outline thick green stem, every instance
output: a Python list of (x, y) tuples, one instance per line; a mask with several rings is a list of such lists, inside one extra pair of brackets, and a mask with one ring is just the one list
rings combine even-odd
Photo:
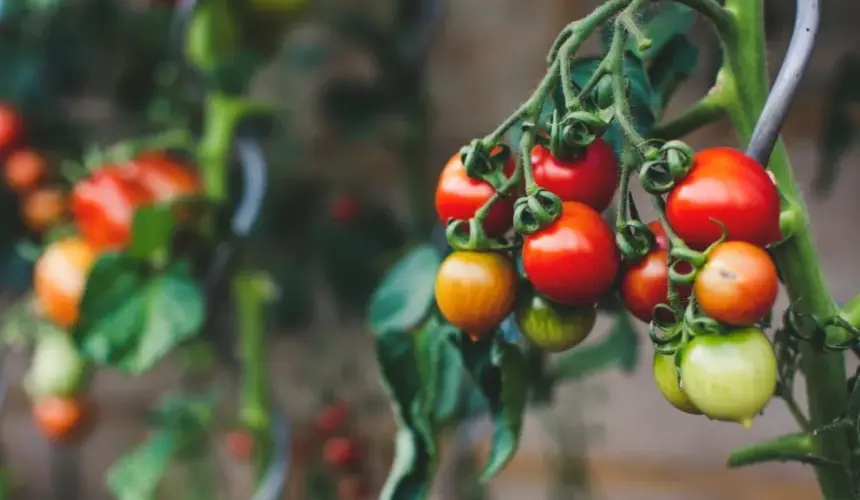
[(246, 99), (215, 92), (209, 94), (204, 105), (205, 115), (205, 122), (202, 136), (198, 144), (197, 156), (199, 165), (202, 169), (204, 192), (213, 202), (220, 203), (227, 199), (227, 179), (235, 130), (240, 121), (250, 110)]
[(860, 294), (848, 302), (843, 308), (841, 314), (843, 318), (856, 328), (860, 328)]
[(239, 354), (242, 373), (241, 399), (239, 417), (242, 425), (253, 433), (255, 446), (254, 464), (259, 479), (262, 475), (271, 457), (271, 428), (270, 407), (268, 397), (266, 351), (264, 339), (265, 330), (263, 321), (266, 296), (265, 288), (258, 277), (246, 271), (239, 271), (233, 279), (233, 289), (237, 320), (240, 333), (239, 344)]
[[(735, 26), (732, 36), (724, 36), (724, 65), (721, 71), (721, 77), (731, 98), (728, 113), (742, 141), (748, 142), (758, 117), (764, 106), (769, 91), (769, 75), (767, 69), (762, 4), (761, 0), (727, 0), (725, 7)], [(799, 223), (793, 236), (773, 250), (774, 255), (783, 277), (791, 302), (802, 299), (804, 311), (823, 318), (832, 317), (838, 312), (821, 270), (820, 261), (809, 226), (807, 211), (793, 173), (784, 144), (779, 140), (768, 167), (773, 172), (790, 208), (797, 215)], [(801, 368), (806, 377), (810, 425), (814, 428), (830, 423), (842, 415), (846, 406), (845, 367), (844, 354), (819, 352), (811, 344), (803, 343), (801, 347)], [(847, 435), (841, 431), (816, 436), (813, 440), (813, 452), (829, 460), (848, 465), (849, 452)], [(852, 485), (843, 472), (818, 466), (816, 472), (823, 496), (828, 500), (841, 500), (852, 498)], [(839, 335), (838, 328), (828, 330), (828, 337)]]
[(726, 95), (718, 82), (705, 97), (695, 103), (675, 118), (659, 124), (652, 128), (649, 133), (650, 137), (665, 140), (678, 139), (703, 126), (717, 121), (726, 115)]
[(796, 460), (801, 457), (807, 456), (812, 453), (813, 446), (811, 436), (805, 433), (797, 433), (746, 446), (733, 451), (730, 455), (728, 462), (728, 467), (740, 467), (770, 461), (783, 461)]

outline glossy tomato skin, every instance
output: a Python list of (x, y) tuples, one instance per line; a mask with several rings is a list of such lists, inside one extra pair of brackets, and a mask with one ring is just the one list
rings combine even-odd
[(35, 402), (32, 410), (34, 422), (44, 436), (51, 442), (62, 442), (67, 440), (80, 428), (85, 416), (86, 408), (83, 402), (73, 397), (52, 396), (39, 399)]
[(533, 148), (531, 154), (535, 183), (557, 195), (563, 201), (576, 201), (587, 205), (599, 212), (606, 210), (612, 201), (619, 182), (618, 164), (614, 153), (608, 143), (598, 137), (579, 157), (565, 161), (554, 157), (549, 149), (542, 145), (538, 145)]
[[(668, 296), (669, 286), (668, 249), (658, 249), (650, 252), (643, 258), (625, 270), (620, 287), (620, 295), (627, 309), (637, 318), (644, 322), (649, 323), (654, 319), (653, 314), (654, 308), (660, 304), (668, 304)], [(691, 291), (691, 286), (676, 286), (682, 303), (687, 304)], [(687, 263), (680, 263), (675, 267), (678, 272), (688, 272), (692, 269)], [(672, 315), (666, 311), (661, 310), (658, 318), (662, 321), (671, 321)]]
[(732, 241), (719, 244), (714, 248), (707, 261), (698, 274), (694, 285), (697, 299), (703, 312), (712, 318), (730, 326), (750, 326), (763, 319), (772, 308), (777, 298), (779, 282), (776, 267), (766, 251), (752, 244), (736, 241)]
[(97, 256), (96, 252), (89, 244), (78, 238), (70, 238), (54, 242), (49, 246), (36, 262), (34, 270), (34, 293), (40, 313), (45, 317), (61, 327), (69, 327), (78, 320), (78, 307), (85, 289), (87, 276)]
[(155, 151), (139, 155), (128, 165), (128, 177), (151, 194), (153, 201), (160, 203), (172, 201), (178, 198), (200, 194), (200, 183), (196, 172), (185, 165), (169, 157), (163, 153)]
[(551, 352), (561, 352), (580, 344), (589, 334), (595, 325), (597, 313), (595, 305), (581, 306), (577, 307), (555, 304), (537, 294), (533, 294), (525, 300), (521, 300), (515, 312), (515, 319), (520, 331), (531, 343), (544, 350)]
[(502, 322), (514, 306), (516, 291), (516, 274), (512, 262), (507, 256), (494, 252), (455, 251), (444, 260), (438, 271), (435, 286), (435, 298), (440, 311), (447, 320), (475, 340)]
[(63, 217), (65, 213), (65, 195), (62, 190), (55, 188), (41, 188), (27, 194), (22, 201), (22, 215), (26, 226), (33, 232), (40, 233), (59, 222)]
[(525, 237), (522, 249), (522, 261), (525, 272), (536, 292), (560, 304), (574, 306), (585, 306), (594, 303), (612, 287), (618, 274), (620, 266), (620, 257), (612, 230), (596, 211), (589, 206), (576, 202), (564, 202), (561, 217), (545, 228)]
[(46, 178), (48, 165), (44, 156), (35, 150), (27, 149), (22, 149), (14, 152), (6, 159), (3, 170), (4, 180), (8, 186), (18, 194), (24, 194), (34, 189)]
[(122, 249), (129, 243), (134, 212), (139, 207), (151, 202), (152, 194), (129, 178), (129, 172), (115, 167), (105, 167), (75, 185), (72, 192), (70, 209), (80, 232), (86, 241), (98, 249)]
[(696, 153), (692, 168), (686, 177), (673, 188), (666, 199), (666, 212), (669, 224), (687, 245), (695, 249), (702, 250), (719, 239), (723, 229), (710, 219), (717, 220), (726, 226), (728, 240), (748, 242), (760, 246), (765, 246), (782, 239), (779, 225), (780, 209), (780, 198), (776, 187), (763, 167), (742, 152), (731, 148), (711, 148)]
[[(493, 196), (495, 192), (491, 185), (481, 180), (473, 179), (467, 175), (466, 170), (459, 153), (451, 157), (440, 174), (435, 194), (435, 205), (440, 222), (447, 223), (449, 219), (468, 220)], [(513, 211), (514, 197), (510, 196), (500, 200), (493, 205), (484, 221), (484, 230), (490, 236), (501, 236), (511, 228), (513, 223)], [(512, 158), (504, 169), (505, 175), (510, 176), (514, 170), (515, 164)]]
[(23, 124), (23, 120), (20, 114), (12, 106), (7, 103), (0, 103), (0, 154), (5, 154), (9, 152), (11, 148), (20, 142), (22, 136)]
[(697, 336), (684, 348), (680, 368), (682, 385), (691, 402), (708, 417), (718, 420), (737, 422), (748, 429), (757, 414), (767, 405), (775, 390), (777, 382), (777, 361), (772, 345), (762, 331), (756, 328), (735, 329), (726, 334), (716, 334)]
[(667, 355), (655, 352), (653, 358), (652, 366), (655, 383), (664, 399), (677, 409), (688, 414), (701, 414), (701, 412), (690, 400), (686, 393), (680, 386), (674, 355)]

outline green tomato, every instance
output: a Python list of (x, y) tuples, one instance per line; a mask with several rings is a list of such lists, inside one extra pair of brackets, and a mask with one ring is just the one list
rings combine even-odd
[(777, 361), (772, 345), (762, 331), (756, 328), (733, 329), (725, 335), (715, 334), (696, 337), (683, 350), (680, 368), (682, 387), (693, 404), (711, 419), (738, 422), (746, 428), (750, 427), (755, 416), (763, 410), (775, 391), (777, 380)]
[(553, 303), (540, 295), (532, 294), (529, 298), (519, 303), (515, 313), (516, 322), (523, 336), (535, 345), (547, 351), (554, 352), (560, 352), (571, 348), (582, 342), (588, 335), (595, 325), (597, 312), (595, 305), (580, 307), (567, 306)]
[(87, 371), (86, 362), (78, 353), (70, 338), (65, 332), (58, 331), (45, 334), (39, 338), (35, 347), (30, 366), (24, 378), (23, 384), (26, 391), (31, 398), (35, 399), (46, 396), (72, 396), (79, 390), (86, 381)]
[(687, 394), (680, 386), (674, 359), (674, 355), (666, 355), (655, 352), (653, 359), (653, 378), (662, 396), (674, 407), (686, 413), (693, 414), (701, 414), (701, 412), (690, 400)]

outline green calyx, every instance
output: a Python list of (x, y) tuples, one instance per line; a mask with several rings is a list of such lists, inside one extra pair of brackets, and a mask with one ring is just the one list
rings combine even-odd
[(518, 199), (515, 203), (513, 224), (517, 232), (524, 235), (532, 234), (550, 225), (562, 214), (562, 201), (558, 196), (543, 188), (537, 187), (533, 193)]
[(659, 195), (667, 193), (688, 174), (693, 164), (694, 152), (689, 146), (680, 141), (668, 141), (656, 153), (656, 158), (645, 162), (639, 170), (640, 183), (645, 191), (653, 195)]

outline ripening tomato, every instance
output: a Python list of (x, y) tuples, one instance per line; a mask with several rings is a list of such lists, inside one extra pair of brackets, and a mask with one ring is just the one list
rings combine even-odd
[(161, 203), (172, 201), (179, 198), (195, 195), (200, 192), (200, 184), (198, 176), (194, 170), (159, 151), (143, 153), (130, 162), (127, 169), (129, 178), (151, 194), (153, 201)]
[(347, 437), (334, 437), (329, 439), (324, 443), (323, 452), (323, 457), (326, 463), (334, 467), (342, 467), (350, 465), (356, 462), (360, 457), (356, 443), (351, 439)]
[[(469, 177), (458, 152), (447, 163), (440, 174), (435, 195), (435, 204), (438, 216), (443, 223), (447, 223), (449, 219), (468, 220), (493, 196), (495, 192), (492, 186), (486, 182)], [(484, 231), (490, 236), (501, 236), (513, 225), (513, 197), (509, 196), (496, 202), (490, 210), (483, 224)], [(515, 167), (515, 163), (512, 158), (504, 170), (506, 176), (511, 175)]]
[(589, 334), (595, 325), (597, 313), (595, 305), (581, 306), (567, 306), (553, 303), (537, 294), (533, 294), (526, 300), (521, 300), (515, 312), (515, 318), (520, 331), (526, 339), (541, 349), (552, 352), (560, 352), (571, 348), (582, 342)]
[(774, 305), (778, 292), (778, 277), (775, 265), (766, 251), (752, 244), (736, 241), (722, 243), (714, 248), (707, 261), (696, 277), (694, 286), (697, 299), (703, 312), (712, 318), (730, 326), (750, 326), (764, 318)]
[(762, 166), (742, 152), (731, 148), (711, 148), (696, 153), (692, 168), (686, 177), (673, 188), (666, 199), (666, 211), (668, 222), (682, 240), (692, 248), (702, 250), (718, 240), (722, 233), (722, 227), (711, 219), (718, 221), (725, 226), (728, 240), (748, 242), (763, 247), (782, 239), (779, 225), (780, 201), (778, 190)]
[(97, 256), (96, 252), (86, 241), (73, 237), (57, 241), (49, 245), (37, 261), (34, 268), (34, 295), (41, 314), (61, 327), (69, 327), (78, 320), (78, 306), (85, 289), (87, 276)]
[(113, 167), (105, 167), (92, 174), (89, 178), (78, 182), (73, 188), (71, 200), (71, 211), (80, 232), (85, 240), (98, 249), (121, 249), (129, 243), (133, 218), (136, 209), (152, 200), (152, 194), (131, 179), (126, 170)]
[[(650, 252), (643, 258), (624, 271), (620, 287), (620, 295), (627, 309), (637, 318), (644, 322), (649, 323), (653, 320), (653, 310), (659, 304), (668, 304), (669, 283), (668, 250), (664, 249), (658, 249)], [(683, 305), (688, 302), (691, 291), (690, 285), (675, 286)], [(688, 263), (683, 262), (676, 265), (676, 271), (684, 273), (689, 272), (692, 268)], [(663, 321), (671, 321), (671, 314), (667, 311), (660, 310), (659, 319)]]
[(701, 412), (690, 400), (686, 393), (680, 386), (674, 355), (666, 355), (655, 352), (653, 358), (653, 378), (662, 396), (674, 407), (686, 413), (693, 414), (701, 414)]
[(228, 432), (225, 438), (225, 446), (228, 453), (233, 459), (240, 463), (246, 463), (250, 461), (252, 457), (254, 449), (254, 439), (252, 435), (247, 429), (234, 429)]
[(48, 167), (46, 159), (39, 152), (29, 149), (23, 149), (13, 152), (6, 160), (3, 171), (4, 180), (9, 187), (19, 194), (25, 193), (36, 188), (41, 181), (46, 177)]
[(26, 195), (22, 202), (22, 213), (25, 224), (31, 231), (39, 233), (59, 222), (63, 217), (66, 208), (65, 201), (65, 193), (61, 190), (57, 188), (41, 188)]
[(23, 127), (23, 120), (17, 110), (7, 103), (0, 103), (0, 153), (4, 154), (9, 152), (11, 148), (15, 146), (21, 139)]
[(73, 397), (52, 396), (39, 399), (35, 401), (32, 409), (34, 422), (45, 437), (51, 442), (60, 442), (69, 438), (75, 431), (79, 429), (84, 420), (86, 409), (82, 401)]
[(587, 205), (599, 212), (606, 210), (612, 201), (619, 182), (618, 164), (613, 151), (607, 142), (599, 138), (584, 150), (580, 156), (566, 161), (554, 157), (549, 149), (542, 145), (533, 147), (531, 155), (535, 183), (557, 195), (563, 201), (576, 201)]
[(351, 415), (350, 406), (344, 402), (338, 402), (328, 406), (317, 416), (316, 423), (316, 428), (319, 433), (323, 435), (331, 435), (341, 431), (347, 424)]
[(654, 236), (655, 240), (654, 249), (660, 249), (669, 250), (669, 240), (667, 235), (663, 226), (659, 220), (654, 221), (650, 222), (646, 225), (652, 232)]
[(561, 216), (550, 225), (537, 232), (525, 237), (522, 249), (522, 261), (525, 273), (537, 292), (556, 302), (566, 305), (583, 306), (594, 303), (611, 288), (614, 283), (620, 267), (620, 256), (615, 243), (615, 235), (599, 213), (590, 207), (579, 202), (564, 202)]
[(449, 255), (443, 262), (438, 270), (435, 285), (435, 298), (440, 311), (447, 320), (475, 340), (492, 328), (501, 323), (510, 312), (514, 304), (516, 292), (516, 273), (510, 259), (506, 256), (495, 252), (456, 251)]
[(762, 331), (756, 328), (744, 328), (731, 331), (726, 334), (714, 334), (695, 337), (684, 349), (680, 367), (682, 387), (693, 404), (703, 413), (712, 419), (738, 422), (748, 429), (757, 414), (761, 412), (774, 393), (777, 382), (777, 360), (772, 345)]

